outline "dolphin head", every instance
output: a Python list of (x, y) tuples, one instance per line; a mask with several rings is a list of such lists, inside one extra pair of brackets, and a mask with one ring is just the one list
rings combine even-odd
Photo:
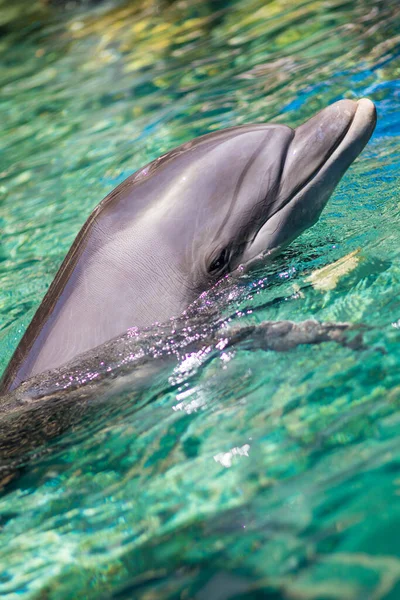
[(249, 266), (259, 257), (276, 253), (316, 222), (328, 199), (345, 171), (362, 150), (373, 132), (376, 120), (375, 107), (367, 98), (359, 101), (342, 100), (326, 108), (294, 130), (287, 126), (257, 124), (231, 128), (203, 136), (183, 145), (154, 161), (127, 179), (106, 197), (93, 212), (78, 235), (18, 347), (3, 377), (2, 390), (11, 389), (30, 376), (64, 364), (81, 353), (97, 346), (133, 327), (142, 328), (179, 316), (197, 297), (225, 275)]
[[(207, 211), (214, 215), (215, 227), (206, 229), (206, 243), (199, 227), (193, 243), (197, 252), (205, 251), (200, 279), (206, 284), (207, 277), (217, 279), (227, 273), (245, 269), (257, 260), (276, 254), (317, 221), (328, 200), (344, 173), (366, 145), (376, 125), (376, 111), (372, 102), (366, 98), (358, 101), (342, 100), (327, 107), (295, 129), (280, 125), (267, 125), (255, 127), (245, 126), (232, 130), (234, 137), (221, 143), (219, 150), (224, 152), (224, 161), (214, 163), (216, 172), (220, 171), (221, 181), (226, 191), (214, 189), (207, 199)], [(200, 213), (205, 209), (199, 198)], [(229, 142), (234, 148), (233, 153), (229, 147)]]

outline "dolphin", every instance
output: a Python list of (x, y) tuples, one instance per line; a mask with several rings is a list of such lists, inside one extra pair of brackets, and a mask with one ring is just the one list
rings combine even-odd
[(163, 323), (182, 314), (192, 302), (228, 273), (239, 273), (262, 257), (274, 255), (316, 222), (334, 189), (345, 172), (367, 143), (375, 127), (376, 111), (372, 102), (364, 98), (358, 101), (341, 100), (325, 108), (295, 129), (279, 124), (257, 124), (234, 127), (202, 136), (184, 144), (155, 160), (129, 177), (100, 202), (81, 229), (7, 367), (0, 385), (1, 394), (12, 390), (31, 377), (66, 364), (80, 354), (98, 346), (134, 327), (142, 329), (156, 323)]

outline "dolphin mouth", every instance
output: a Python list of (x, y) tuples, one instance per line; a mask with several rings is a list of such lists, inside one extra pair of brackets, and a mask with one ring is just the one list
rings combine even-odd
[[(285, 200), (278, 210), (294, 200), (296, 196), (316, 179), (327, 172), (332, 165), (341, 159), (340, 176), (335, 185), (365, 146), (371, 136), (376, 124), (376, 110), (373, 102), (365, 97), (357, 101), (346, 100), (340, 101), (328, 107), (307, 121), (296, 129), (294, 138), (289, 149), (282, 176), (283, 182), (281, 194)], [(307, 177), (296, 186), (294, 190), (285, 197), (285, 172), (293, 168), (290, 159), (291, 148), (295, 146), (292, 152), (296, 152), (296, 141), (299, 133), (320, 115), (328, 111), (332, 112), (335, 107), (341, 108), (344, 104), (342, 112), (348, 119), (338, 125), (338, 135), (332, 144), (322, 154), (318, 161), (317, 165)], [(352, 148), (355, 152), (348, 153)], [(307, 141), (303, 146), (307, 146)]]
[(376, 124), (376, 110), (373, 102), (365, 97), (357, 101), (351, 101), (355, 106), (355, 111), (351, 119), (330, 149), (328, 158), (323, 162), (300, 188), (304, 188), (323, 171), (329, 169), (330, 165), (337, 161), (341, 156), (343, 164), (343, 174), (361, 152), (369, 140), (372, 134)]
[(315, 224), (333, 191), (348, 168), (361, 152), (373, 133), (376, 123), (376, 110), (372, 101), (365, 97), (357, 101), (341, 100), (321, 111), (297, 128), (293, 139), (289, 147), (281, 175), (280, 190), (274, 205), (266, 207), (266, 219), (254, 236), (241, 258), (240, 270), (246, 269), (254, 263), (276, 254), (280, 251), (302, 232)]

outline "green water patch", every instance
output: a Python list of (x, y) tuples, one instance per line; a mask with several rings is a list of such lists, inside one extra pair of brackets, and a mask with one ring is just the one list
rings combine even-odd
[(376, 102), (379, 121), (372, 141), (344, 178), (316, 226), (301, 236), (281, 257), (241, 280), (239, 292), (219, 309), (237, 323), (276, 319), (349, 321), (365, 325), (365, 349), (356, 351), (331, 344), (298, 348), (287, 353), (268, 353), (238, 348), (202, 362), (168, 368), (145, 390), (126, 389), (111, 396), (115, 411), (99, 407), (98, 417), (53, 442), (46, 454), (31, 460), (0, 497), (0, 593), (4, 598), (49, 599), (91, 598), (336, 599), (396, 599), (399, 593), (400, 395), (400, 322), (399, 109), (400, 12), (397, 1), (251, 1), (241, 2), (138, 2), (66, 7), (40, 3), (0, 3), (1, 48), (4, 56), (0, 69), (2, 127), (0, 134), (0, 290), (1, 364), (4, 368), (81, 225), (101, 198), (130, 173), (164, 152), (197, 135), (227, 126), (270, 120), (295, 125), (334, 100), (366, 95)]

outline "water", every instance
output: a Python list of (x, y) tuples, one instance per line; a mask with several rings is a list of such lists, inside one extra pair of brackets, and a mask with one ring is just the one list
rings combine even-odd
[[(209, 361), (198, 355), (189, 367), (165, 368), (146, 391), (124, 391), (111, 415), (103, 412), (52, 444), (47, 455), (33, 457), (23, 475), (0, 496), (0, 596), (12, 599), (128, 598), (297, 599), (397, 599), (400, 595), (400, 419), (398, 411), (400, 400), (400, 216), (398, 211), (400, 114), (400, 11), (397, 1), (333, 1), (250, 0), (241, 2), (152, 2), (64, 8), (41, 3), (0, 3), (2, 63), (0, 67), (2, 125), (0, 178), (2, 246), (0, 268), (1, 364), (4, 368), (81, 224), (100, 199), (131, 172), (167, 150), (199, 134), (230, 125), (269, 120), (296, 125), (322, 107), (342, 97), (369, 96), (377, 105), (379, 120), (373, 139), (343, 180), (317, 225), (296, 241), (279, 260), (243, 281), (223, 310), (238, 323), (287, 318), (352, 321), (370, 326), (365, 335), (368, 350), (355, 351), (335, 345), (305, 346), (280, 354), (235, 349)], [(345, 257), (332, 276), (317, 271)]]

